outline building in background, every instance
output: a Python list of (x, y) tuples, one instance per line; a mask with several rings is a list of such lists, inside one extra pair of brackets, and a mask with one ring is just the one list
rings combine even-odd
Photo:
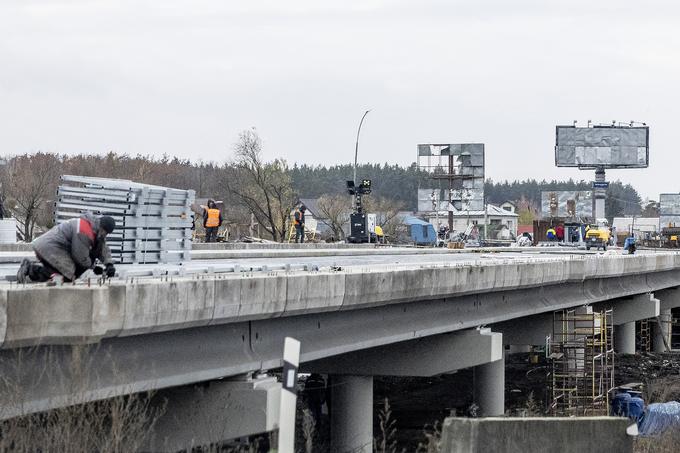
[(499, 206), (499, 207), (504, 210), (511, 213), (516, 213), (517, 209), (517, 205), (513, 202), (509, 201), (506, 201)]
[[(453, 210), (453, 232), (464, 232), (469, 224), (477, 225), (481, 228), (488, 221), (488, 239), (514, 239), (517, 235), (518, 220), (519, 216), (515, 213), (494, 205), (487, 204), (486, 219), (484, 210), (469, 210), (471, 211), (457, 210)], [(432, 212), (424, 213), (430, 223), (437, 229), (442, 225), (447, 225), (448, 219), (448, 211), (440, 211), (436, 213)]]

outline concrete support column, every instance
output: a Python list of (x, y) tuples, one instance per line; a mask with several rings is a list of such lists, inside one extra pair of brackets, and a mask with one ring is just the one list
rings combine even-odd
[(476, 404), (480, 406), (480, 416), (499, 416), (504, 415), (505, 411), (504, 405), (505, 391), (505, 363), (504, 356), (499, 360), (474, 367), (474, 400)]
[(635, 321), (628, 322), (615, 326), (614, 339), (615, 337), (615, 346), (616, 352), (624, 354), (635, 354)]
[(360, 453), (371, 453), (373, 449), (373, 376), (332, 375), (331, 385), (331, 453), (355, 452)]
[(662, 309), (659, 318), (661, 325), (660, 325), (653, 321), (652, 323), (653, 335), (653, 352), (666, 352), (666, 348), (663, 337), (665, 337), (669, 345), (671, 340), (671, 327), (672, 313), (671, 309)]

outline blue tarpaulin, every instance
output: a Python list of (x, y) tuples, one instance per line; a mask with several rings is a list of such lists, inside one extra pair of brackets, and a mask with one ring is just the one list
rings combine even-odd
[(410, 239), (415, 243), (419, 245), (430, 245), (435, 243), (437, 239), (437, 236), (433, 225), (416, 217), (411, 216), (404, 218), (403, 223), (407, 225)]
[(649, 404), (641, 420), (638, 425), (639, 436), (656, 436), (662, 434), (669, 429), (680, 430), (680, 403), (675, 401)]

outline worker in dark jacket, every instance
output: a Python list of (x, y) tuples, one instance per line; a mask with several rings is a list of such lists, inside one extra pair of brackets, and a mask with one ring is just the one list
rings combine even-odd
[(302, 205), (294, 212), (294, 221), (296, 232), (295, 243), (304, 243), (304, 234), (305, 218), (306, 206)]
[[(57, 225), (34, 241), (31, 245), (40, 263), (31, 262), (27, 259), (23, 260), (17, 274), (17, 281), (21, 283), (40, 282), (48, 282), (55, 285), (68, 281), (73, 281), (90, 268), (98, 275), (104, 274), (111, 279), (115, 274), (115, 268), (112, 261), (110, 250), (106, 242), (107, 235), (115, 230), (115, 220), (108, 216), (98, 217), (87, 213), (81, 217)], [(104, 266), (94, 266), (95, 260), (99, 260)]]
[(218, 230), (223, 221), (221, 213), (214, 200), (208, 200), (207, 209), (204, 210), (203, 224), (205, 231), (205, 242), (216, 242)]

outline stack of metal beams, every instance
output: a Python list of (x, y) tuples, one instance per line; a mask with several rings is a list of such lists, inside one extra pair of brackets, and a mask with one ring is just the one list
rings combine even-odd
[(108, 236), (107, 240), (115, 261), (119, 263), (179, 263), (190, 260), (192, 238), (193, 214), (190, 207), (195, 200), (195, 192), (191, 190), (183, 190), (137, 183), (126, 180), (63, 175), (58, 189), (55, 216), (56, 223), (61, 223), (80, 216), (86, 212), (113, 217), (116, 221), (116, 230)]

